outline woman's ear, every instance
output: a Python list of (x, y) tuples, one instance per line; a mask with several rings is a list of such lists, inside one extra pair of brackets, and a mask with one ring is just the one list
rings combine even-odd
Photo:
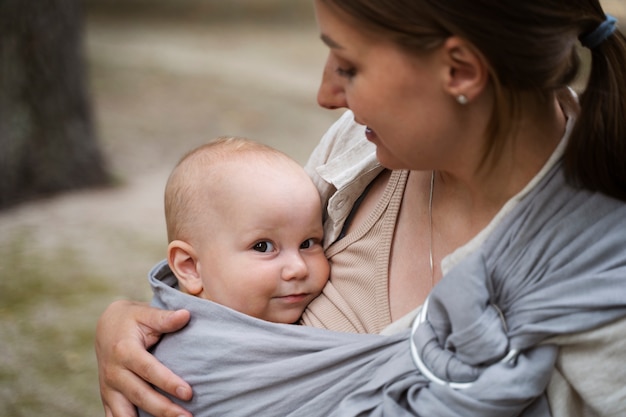
[(487, 62), (484, 57), (473, 45), (459, 37), (453, 36), (445, 41), (443, 47), (444, 61), (447, 66), (447, 70), (444, 81), (444, 89), (455, 99), (462, 104), (466, 104), (474, 99), (481, 94), (488, 84), (489, 78), (489, 68)]
[(191, 295), (199, 295), (203, 289), (203, 283), (201, 279), (200, 274), (197, 255), (195, 251), (191, 245), (183, 241), (175, 240), (168, 245), (168, 262), (170, 267), (178, 280), (179, 286), (182, 291)]

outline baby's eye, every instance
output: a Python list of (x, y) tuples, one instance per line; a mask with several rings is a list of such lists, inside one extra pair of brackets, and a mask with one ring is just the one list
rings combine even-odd
[(300, 249), (306, 249), (310, 248), (316, 244), (314, 243), (316, 243), (314, 239), (310, 238), (305, 241), (300, 245)]
[(262, 241), (257, 243), (253, 246), (253, 250), (264, 253), (273, 251), (275, 246), (271, 243), (267, 241)]

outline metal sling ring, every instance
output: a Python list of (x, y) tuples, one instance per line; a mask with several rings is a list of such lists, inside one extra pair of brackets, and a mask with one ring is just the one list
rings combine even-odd
[[(430, 381), (437, 384), (447, 386), (456, 390), (461, 390), (469, 388), (475, 383), (473, 382), (454, 382), (441, 379), (432, 372), (423, 361), (414, 340), (414, 335), (418, 327), (426, 321), (429, 299), (427, 298), (414, 321), (412, 327), (410, 341), (411, 354), (414, 363), (418, 370)], [(516, 349), (511, 349), (498, 363), (512, 363), (517, 357), (520, 352)]]

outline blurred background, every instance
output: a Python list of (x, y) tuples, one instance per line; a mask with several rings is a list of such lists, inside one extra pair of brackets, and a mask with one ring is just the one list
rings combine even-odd
[[(0, 416), (103, 416), (99, 398), (93, 340), (97, 317), (111, 301), (122, 298), (150, 300), (146, 274), (150, 267), (165, 256), (166, 240), (162, 208), (162, 190), (170, 170), (184, 152), (219, 135), (243, 135), (279, 148), (303, 163), (317, 142), (339, 113), (319, 109), (314, 99), (326, 52), (317, 36), (311, 0), (57, 0), (45, 2), (0, 1), (0, 178), (0, 310)], [(605, 8), (626, 22), (626, 0), (604, 0)], [(31, 140), (43, 131), (49, 142)], [(18, 149), (15, 144), (26, 139), (29, 144)], [(58, 78), (46, 84), (46, 76)]]
[[(60, 139), (51, 150), (36, 142), (19, 154), (11, 144), (35, 134), (21, 124), (11, 132), (0, 128), (0, 170), (13, 169), (24, 153), (32, 158), (24, 162), (35, 166), (35, 153), (48, 160), (61, 159), (60, 171), (74, 158), (78, 166), (52, 184), (56, 172), (19, 172), (23, 179), (17, 190), (8, 188), (7, 172), (0, 176), (0, 199), (4, 202), (0, 215), (0, 416), (103, 416), (99, 397), (93, 341), (97, 317), (112, 300), (123, 298), (150, 300), (146, 274), (150, 267), (165, 256), (166, 240), (161, 197), (167, 176), (184, 152), (219, 135), (242, 135), (276, 146), (303, 163), (336, 114), (316, 107), (316, 88), (326, 53), (316, 29), (310, 0), (125, 0), (51, 1), (47, 10), (42, 2), (7, 0), (0, 5), (0, 62), (9, 55), (13, 63), (25, 62), (18, 74), (8, 73), (7, 65), (1, 65), (0, 78), (14, 77), (0, 86), (0, 124), (6, 124), (8, 110), (48, 126), (45, 135), (78, 135), (91, 141), (78, 157), (69, 152), (59, 155)], [(87, 97), (56, 97), (60, 92), (46, 90), (39, 77), (53, 70), (73, 96), (83, 86)], [(36, 58), (45, 48), (73, 63), (54, 65), (51, 56)], [(85, 66), (79, 70), (80, 57), (61, 50), (75, 42), (80, 46)], [(40, 194), (18, 194), (38, 185)], [(59, 126), (60, 118), (70, 119), (69, 128)], [(64, 180), (72, 191), (59, 193)], [(13, 24), (21, 38), (5, 29)], [(9, 98), (19, 103), (18, 109), (10, 108)], [(76, 114), (61, 113), (60, 107), (74, 110)], [(27, 105), (36, 109), (30, 115), (22, 108)], [(16, 200), (6, 200), (11, 191), (16, 191)], [(51, 120), (40, 117), (41, 113), (53, 113)], [(85, 126), (91, 119), (93, 130)]]

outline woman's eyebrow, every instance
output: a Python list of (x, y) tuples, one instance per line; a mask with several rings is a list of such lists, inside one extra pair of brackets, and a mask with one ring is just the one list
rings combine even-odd
[(322, 34), (321, 33), (320, 38), (324, 44), (326, 44), (329, 48), (336, 49), (343, 49), (343, 47), (327, 35), (326, 34)]

